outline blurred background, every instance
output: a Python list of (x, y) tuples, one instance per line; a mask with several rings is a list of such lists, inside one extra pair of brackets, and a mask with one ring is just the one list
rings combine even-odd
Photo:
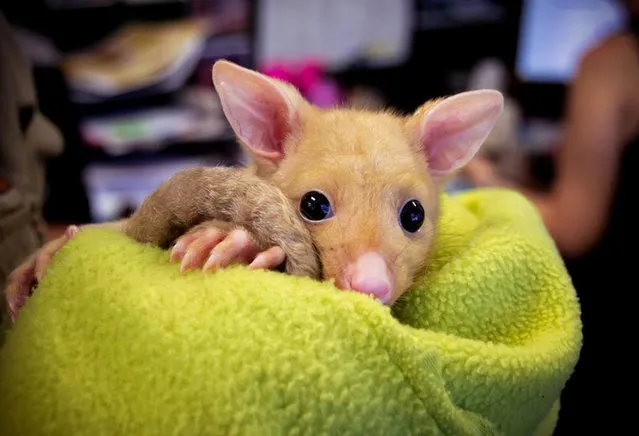
[[(496, 88), (507, 94), (505, 115), (484, 148), (506, 173), (524, 183), (544, 187), (553, 177), (551, 154), (562, 133), (561, 122), (566, 91), (580, 58), (588, 48), (624, 24), (623, 10), (615, 2), (599, 0), (560, 1), (546, 0), (511, 1), (501, 0), (263, 0), (25, 0), (1, 6), (21, 49), (32, 69), (39, 110), (61, 133), (63, 148), (45, 159), (46, 173), (44, 216), (53, 232), (68, 223), (112, 220), (130, 213), (157, 185), (181, 168), (211, 164), (238, 165), (243, 158), (225, 121), (211, 83), (211, 66), (216, 59), (225, 58), (293, 82), (315, 104), (355, 103), (372, 107), (391, 106), (408, 113), (429, 98), (481, 87)], [(460, 179), (452, 181), (449, 190), (463, 189), (468, 186)]]

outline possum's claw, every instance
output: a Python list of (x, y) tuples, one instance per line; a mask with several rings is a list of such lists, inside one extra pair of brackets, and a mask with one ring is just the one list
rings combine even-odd
[(171, 252), (170, 257), (171, 262), (181, 261), (180, 270), (182, 272), (201, 267), (204, 272), (219, 269), (234, 263), (248, 264), (251, 269), (269, 269), (276, 268), (284, 262), (286, 256), (280, 247), (272, 247), (264, 251), (260, 251), (246, 230), (238, 229), (227, 231), (221, 229), (212, 224), (199, 228), (184, 235), (178, 239)]
[(245, 230), (234, 230), (227, 235), (222, 242), (218, 244), (211, 250), (210, 255), (203, 267), (203, 271), (214, 270), (228, 265), (234, 261), (246, 262), (256, 255), (257, 251), (248, 234)]
[(248, 267), (254, 269), (269, 269), (276, 268), (284, 262), (286, 257), (285, 253), (282, 248), (277, 246), (269, 249), (258, 254)]
[(8, 278), (8, 283), (4, 293), (6, 310), (12, 322), (15, 322), (19, 312), (26, 303), (34, 288), (43, 278), (50, 263), (54, 256), (80, 229), (76, 226), (69, 226), (63, 235), (49, 242), (32, 255), (12, 272)]
[(178, 240), (171, 253), (171, 262), (181, 260), (181, 273), (190, 269), (201, 267), (209, 255), (212, 249), (224, 239), (225, 234), (222, 230), (215, 228), (209, 228), (199, 232), (191, 233), (185, 235)]

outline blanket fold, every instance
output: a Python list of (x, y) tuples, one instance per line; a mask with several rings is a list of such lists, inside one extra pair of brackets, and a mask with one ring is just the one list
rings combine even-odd
[(221, 435), (306, 434), (551, 435), (559, 408), (559, 395), (578, 358), (582, 339), (578, 300), (560, 257), (532, 205), (516, 193), (500, 190), (478, 190), (441, 199), (443, 210), (435, 254), (427, 270), (392, 311), (364, 295), (339, 291), (332, 285), (270, 271), (250, 271), (239, 265), (213, 273), (190, 272), (181, 277), (178, 265), (168, 264), (168, 252), (136, 243), (122, 235), (103, 230), (84, 230), (57, 254), (49, 272), (11, 330), (0, 352), (0, 435)]

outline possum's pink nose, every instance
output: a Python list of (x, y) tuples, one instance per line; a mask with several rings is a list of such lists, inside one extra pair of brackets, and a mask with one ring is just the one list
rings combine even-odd
[(374, 296), (386, 304), (390, 298), (392, 288), (390, 275), (386, 261), (380, 254), (373, 252), (369, 252), (360, 255), (355, 261), (346, 268), (347, 280), (347, 287), (351, 290)]

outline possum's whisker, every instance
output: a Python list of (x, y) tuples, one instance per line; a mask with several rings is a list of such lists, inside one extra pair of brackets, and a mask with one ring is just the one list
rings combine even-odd
[(410, 243), (411, 242), (406, 242), (403, 247), (395, 256), (391, 263), (393, 266), (394, 268), (397, 264), (397, 262), (405, 250), (409, 247)]

